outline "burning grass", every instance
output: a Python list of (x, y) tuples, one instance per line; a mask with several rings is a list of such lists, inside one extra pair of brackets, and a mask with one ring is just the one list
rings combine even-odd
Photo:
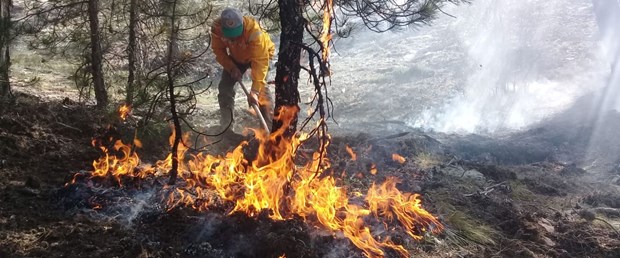
[[(245, 141), (231, 152), (221, 156), (215, 156), (205, 153), (186, 155), (188, 140), (187, 134), (178, 151), (180, 184), (162, 187), (166, 209), (171, 210), (182, 205), (200, 211), (232, 207), (225, 210), (228, 215), (243, 213), (250, 217), (257, 217), (262, 213), (274, 221), (280, 221), (301, 218), (306, 224), (347, 238), (368, 257), (386, 256), (386, 250), (394, 251), (403, 256), (408, 256), (408, 251), (403, 245), (392, 239), (391, 232), (402, 231), (412, 239), (419, 240), (428, 232), (439, 233), (444, 226), (431, 214), (422, 207), (420, 195), (400, 192), (396, 186), (400, 180), (396, 178), (388, 178), (381, 184), (373, 183), (367, 193), (349, 192), (339, 179), (323, 172), (330, 170), (330, 162), (323, 153), (315, 152), (309, 155), (297, 152), (299, 146), (308, 140), (308, 135), (298, 134), (289, 141), (282, 136), (297, 108), (284, 108), (279, 119), (284, 122), (283, 129), (267, 135), (257, 132), (258, 148), (256, 158), (252, 160), (245, 159), (244, 148), (249, 144)], [(105, 155), (93, 162), (93, 170), (88, 177), (93, 180), (111, 179), (122, 188), (128, 178), (140, 179), (166, 177), (171, 167), (171, 155), (153, 165), (143, 164), (136, 151), (141, 145), (136, 139), (133, 144), (125, 144), (119, 140), (110, 149), (93, 140), (93, 145), (98, 146)], [(74, 176), (74, 181), (85, 178), (83, 174)], [(307, 160), (306, 164), (299, 165), (299, 160)], [(324, 148), (330, 144), (326, 140)]]

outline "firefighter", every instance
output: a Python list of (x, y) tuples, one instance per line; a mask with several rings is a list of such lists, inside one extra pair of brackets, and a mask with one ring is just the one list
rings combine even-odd
[(218, 86), (218, 99), (220, 110), (220, 128), (225, 129), (224, 136), (240, 136), (233, 132), (232, 127), (234, 121), (233, 114), (236, 83), (241, 80), (247, 69), (251, 70), (252, 85), (247, 104), (258, 104), (267, 124), (271, 125), (273, 113), (270, 94), (266, 86), (266, 79), (269, 68), (269, 64), (275, 52), (275, 47), (268, 34), (260, 26), (258, 21), (251, 17), (242, 15), (238, 9), (226, 8), (221, 13), (220, 17), (216, 19), (211, 29), (212, 40), (211, 45), (217, 61), (223, 68), (221, 79)]

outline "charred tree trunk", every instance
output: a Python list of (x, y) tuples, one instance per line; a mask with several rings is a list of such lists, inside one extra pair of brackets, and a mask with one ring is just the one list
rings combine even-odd
[(99, 0), (88, 0), (88, 12), (90, 29), (91, 49), (91, 71), (93, 80), (95, 95), (98, 107), (106, 107), (108, 103), (108, 97), (104, 82), (102, 64), (103, 55), (100, 43), (99, 22), (98, 18)]
[(179, 117), (176, 108), (176, 101), (174, 88), (175, 88), (175, 68), (176, 57), (174, 49), (177, 45), (177, 38), (176, 15), (175, 16), (177, 0), (173, 0), (171, 3), (170, 22), (170, 36), (168, 44), (167, 62), (166, 69), (168, 84), (168, 89), (170, 105), (170, 109), (174, 126), (174, 138), (171, 150), (172, 158), (172, 166), (170, 172), (170, 179), (168, 184), (171, 185), (175, 184), (178, 173), (179, 158), (178, 155), (178, 149), (182, 136), (182, 131)]
[(10, 57), (9, 53), (11, 33), (11, 25), (10, 14), (11, 0), (0, 0), (0, 110), (2, 110), (8, 105), (8, 101), (10, 90), (9, 70), (10, 66)]
[(127, 49), (128, 53), (128, 80), (126, 90), (126, 104), (131, 105), (133, 101), (135, 89), (135, 75), (137, 59), (137, 39), (138, 11), (137, 0), (130, 0), (130, 8), (129, 12), (130, 16), (129, 24), (128, 47)]
[[(275, 117), (277, 117), (280, 109), (285, 106), (294, 106), (298, 107), (299, 100), (298, 81), (301, 67), (300, 63), (301, 47), (303, 39), (304, 25), (304, 19), (302, 15), (302, 10), (301, 1), (293, 0), (279, 0), (278, 4), (280, 12), (281, 34), (278, 62), (276, 70), (275, 87)], [(296, 131), (298, 117), (296, 116), (286, 131), (285, 137), (292, 137)], [(278, 130), (284, 123), (274, 118), (272, 131)]]

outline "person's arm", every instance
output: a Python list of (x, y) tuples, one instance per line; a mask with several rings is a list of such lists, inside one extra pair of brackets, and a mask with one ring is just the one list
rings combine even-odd
[(222, 35), (220, 22), (218, 19), (213, 25), (211, 29), (211, 47), (216, 57), (216, 61), (221, 65), (222, 65), (225, 70), (232, 73), (233, 68), (236, 67), (233, 61), (227, 52), (227, 48), (225, 44), (222, 39)]
[(265, 87), (266, 83), (266, 79), (269, 68), (269, 61), (272, 56), (274, 52), (274, 48), (273, 44), (269, 38), (269, 35), (262, 31), (257, 30), (255, 35), (251, 35), (255, 37), (250, 39), (250, 44), (251, 58), (250, 58), (252, 85), (252, 91), (259, 92)]

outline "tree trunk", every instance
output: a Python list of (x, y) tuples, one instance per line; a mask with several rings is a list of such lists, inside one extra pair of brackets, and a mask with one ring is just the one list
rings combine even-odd
[[(274, 117), (278, 117), (279, 109), (285, 106), (293, 106), (298, 107), (299, 100), (298, 81), (301, 67), (300, 64), (301, 45), (303, 40), (304, 24), (304, 19), (302, 15), (302, 7), (299, 0), (279, 0), (278, 4), (280, 12), (280, 22), (282, 27), (278, 60), (278, 64), (276, 69), (275, 88), (275, 104)], [(292, 137), (296, 131), (298, 117), (296, 115), (285, 133), (284, 137)], [(277, 130), (282, 126), (282, 122), (274, 118), (272, 132)]]
[(135, 87), (135, 74), (137, 59), (137, 39), (138, 11), (137, 0), (130, 0), (130, 16), (129, 25), (128, 48), (127, 47), (128, 55), (128, 71), (129, 69), (128, 80), (126, 90), (126, 104), (130, 106), (133, 102)]
[[(161, 0), (161, 5), (163, 16), (165, 17), (163, 27), (171, 33), (171, 38), (178, 39), (178, 31), (174, 27), (174, 21), (169, 18), (175, 15), (175, 13), (177, 4), (177, 0)], [(172, 44), (168, 50), (172, 55), (172, 57), (177, 58), (179, 57), (179, 50), (178, 41), (170, 42), (168, 43)]]
[(10, 90), (9, 70), (10, 66), (10, 62), (9, 47), (10, 49), (11, 25), (10, 14), (11, 0), (0, 0), (0, 110), (3, 110), (8, 101)]
[(98, 0), (88, 0), (88, 9), (91, 40), (91, 71), (93, 79), (94, 89), (98, 107), (106, 107), (108, 103), (108, 97), (104, 82), (102, 66), (102, 51), (100, 43), (100, 39), (98, 15)]
[(172, 166), (170, 172), (170, 178), (168, 184), (173, 185), (175, 184), (178, 173), (179, 162), (178, 151), (178, 147), (182, 138), (182, 130), (176, 107), (176, 101), (174, 88), (175, 88), (175, 68), (176, 57), (174, 49), (177, 45), (177, 41), (176, 12), (176, 8), (177, 0), (173, 0), (172, 2), (169, 2), (171, 8), (169, 24), (170, 24), (170, 32), (169, 36), (166, 71), (168, 82), (168, 91), (172, 118), (174, 126), (174, 139), (171, 150), (172, 158)]

